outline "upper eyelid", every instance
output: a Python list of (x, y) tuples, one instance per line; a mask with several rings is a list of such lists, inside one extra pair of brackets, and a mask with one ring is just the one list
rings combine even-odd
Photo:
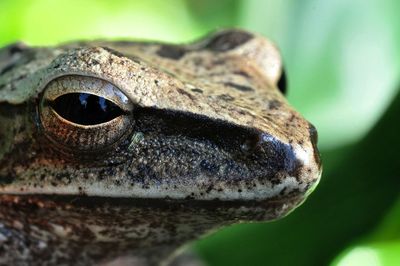
[(65, 75), (57, 78), (49, 82), (46, 87), (44, 93), (44, 98), (48, 101), (53, 101), (57, 98), (68, 93), (83, 93), (92, 94), (106, 99), (112, 102), (118, 106), (126, 112), (133, 110), (133, 104), (125, 94), (117, 87), (113, 84), (105, 80), (98, 78), (86, 76), (74, 75)]

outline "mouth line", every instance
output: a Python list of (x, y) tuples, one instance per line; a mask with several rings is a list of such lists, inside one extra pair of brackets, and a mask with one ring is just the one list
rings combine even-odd
[(133, 207), (154, 208), (159, 209), (170, 208), (175, 206), (183, 207), (215, 209), (222, 208), (238, 208), (242, 207), (251, 208), (269, 208), (273, 205), (281, 205), (287, 203), (299, 202), (303, 201), (306, 197), (305, 195), (300, 195), (270, 198), (261, 200), (257, 199), (251, 200), (223, 200), (219, 199), (203, 200), (189, 198), (185, 199), (159, 198), (135, 198), (113, 197), (78, 195), (59, 195), (37, 194), (26, 194), (22, 195), (12, 194), (0, 194), (0, 205), (4, 204), (29, 205), (36, 205), (42, 208), (55, 208), (59, 206), (90, 207), (116, 206), (117, 207)]

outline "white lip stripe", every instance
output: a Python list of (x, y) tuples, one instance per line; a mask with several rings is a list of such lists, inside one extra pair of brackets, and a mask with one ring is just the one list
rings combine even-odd
[[(211, 200), (215, 199), (226, 200), (262, 200), (282, 196), (280, 193), (284, 188), (286, 194), (296, 189), (301, 193), (306, 192), (307, 186), (305, 183), (300, 184), (295, 177), (287, 177), (280, 184), (274, 185), (268, 183), (263, 185), (258, 184), (250, 190), (243, 186), (239, 186), (234, 190), (229, 188), (225, 188), (221, 191), (212, 190), (202, 195), (198, 195), (199, 191), (185, 186), (170, 188), (172, 187), (158, 187), (146, 189), (135, 187), (126, 187), (109, 185), (105, 186), (99, 183), (88, 186), (82, 185), (82, 189), (78, 190), (79, 185), (76, 184), (63, 186), (38, 188), (30, 187), (24, 187), (21, 183), (18, 187), (11, 185), (6, 187), (0, 188), (0, 194), (13, 194), (17, 195), (36, 194), (61, 195), (81, 195), (107, 197), (138, 198), (160, 198), (183, 199), (191, 195), (194, 199), (205, 200)], [(23, 189), (21, 192), (21, 186)]]

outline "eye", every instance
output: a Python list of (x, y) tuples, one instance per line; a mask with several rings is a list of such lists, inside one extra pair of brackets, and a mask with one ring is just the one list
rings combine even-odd
[(46, 87), (40, 103), (39, 110), (41, 125), (46, 136), (52, 141), (68, 149), (83, 151), (94, 151), (106, 148), (116, 143), (129, 133), (129, 129), (132, 128), (133, 121), (132, 116), (133, 105), (126, 96), (115, 86), (107, 81), (91, 77), (79, 76), (64, 76), (51, 81)]
[(116, 105), (112, 102), (100, 96), (95, 95), (86, 93), (68, 93), (57, 98), (50, 103), (51, 107), (62, 117), (67, 120), (73, 123), (83, 125), (95, 125), (108, 122), (117, 117), (124, 114), (123, 110)]

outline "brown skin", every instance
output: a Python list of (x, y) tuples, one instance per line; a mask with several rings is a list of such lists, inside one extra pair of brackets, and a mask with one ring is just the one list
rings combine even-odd
[[(0, 49), (0, 243), (0, 263), (55, 265), (62, 263), (83, 265), (103, 263), (123, 258), (145, 265), (157, 264), (168, 257), (179, 246), (223, 225), (246, 221), (262, 221), (280, 218), (300, 204), (318, 183), (321, 172), (315, 129), (288, 105), (277, 85), (283, 84), (281, 59), (275, 47), (263, 37), (239, 30), (229, 30), (216, 33), (189, 45), (171, 45), (137, 42), (108, 42), (102, 41), (74, 43), (53, 48), (31, 48), (18, 44)], [(101, 115), (89, 113), (96, 109), (78, 111), (77, 103), (97, 102), (100, 98), (107, 101), (107, 112)]]

